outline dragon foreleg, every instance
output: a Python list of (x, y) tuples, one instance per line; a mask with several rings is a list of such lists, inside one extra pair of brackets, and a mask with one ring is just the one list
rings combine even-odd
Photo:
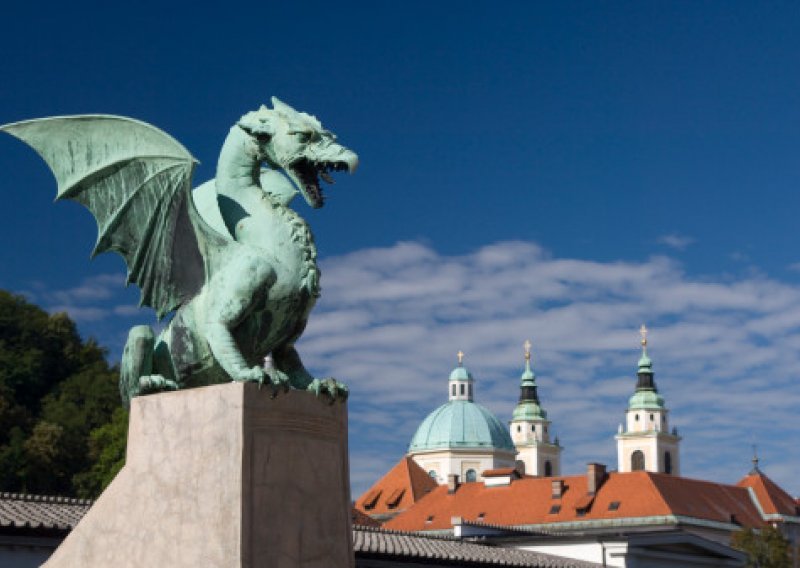
[(284, 345), (272, 351), (272, 358), (275, 369), (286, 375), (291, 386), (297, 389), (314, 392), (318, 396), (324, 394), (330, 397), (332, 402), (336, 400), (345, 401), (349, 393), (347, 386), (332, 378), (316, 379), (304, 367), (297, 351), (293, 345)]
[(145, 394), (167, 390), (174, 390), (178, 388), (177, 383), (159, 374), (153, 374), (153, 358), (155, 339), (152, 329), (145, 324), (131, 328), (123, 353), (120, 371), (120, 392), (124, 407), (128, 407), (132, 398), (141, 394)]
[(251, 313), (254, 303), (259, 296), (268, 294), (269, 287), (275, 282), (275, 272), (267, 261), (254, 255), (245, 254), (236, 258), (213, 277), (209, 284), (206, 301), (204, 323), (204, 335), (215, 358), (227, 374), (235, 381), (250, 381), (264, 383), (265, 373), (262, 367), (258, 366), (249, 367), (232, 334), (231, 330)]

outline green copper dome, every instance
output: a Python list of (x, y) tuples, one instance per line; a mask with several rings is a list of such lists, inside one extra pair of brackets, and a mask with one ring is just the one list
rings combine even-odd
[(629, 409), (633, 410), (636, 409), (664, 409), (664, 398), (654, 390), (637, 390), (629, 400)]
[(486, 408), (474, 402), (462, 400), (454, 400), (444, 404), (430, 413), (418, 428), (409, 446), (409, 452), (458, 448), (483, 449), (498, 449), (513, 452), (515, 448), (506, 427)]
[(467, 380), (472, 381), (474, 380), (472, 375), (467, 368), (460, 365), (455, 367), (451, 373), (449, 379), (451, 381), (463, 381)]
[(517, 421), (546, 420), (547, 416), (546, 411), (542, 408), (538, 402), (532, 401), (521, 401), (515, 408), (512, 415), (512, 421)]

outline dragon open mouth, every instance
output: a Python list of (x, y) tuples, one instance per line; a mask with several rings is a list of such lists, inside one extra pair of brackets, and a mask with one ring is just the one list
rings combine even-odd
[(314, 208), (319, 208), (323, 206), (324, 202), (324, 194), (320, 182), (320, 178), (329, 184), (335, 183), (329, 172), (334, 171), (349, 171), (349, 167), (347, 163), (343, 161), (330, 161), (312, 162), (304, 158), (299, 159), (286, 169), (288, 173), (303, 194), (308, 204)]

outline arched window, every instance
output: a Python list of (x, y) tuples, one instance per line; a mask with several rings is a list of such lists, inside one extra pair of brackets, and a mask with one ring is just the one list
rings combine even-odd
[(457, 392), (457, 388), (455, 384), (453, 384), (452, 387), (452, 396), (456, 396)]
[(520, 433), (521, 431), (521, 425), (517, 425), (517, 432)]
[(645, 456), (641, 450), (637, 450), (632, 453), (631, 458), (631, 470), (636, 471), (645, 470)]
[(464, 395), (465, 393), (465, 386), (462, 382), (462, 384), (460, 384), (460, 395)]
[(672, 473), (671, 453), (667, 450), (664, 454), (664, 472), (668, 474)]
[(535, 433), (536, 429), (535, 425), (532, 425), (531, 427), (531, 431)]
[(637, 413), (635, 416), (635, 421), (638, 421), (639, 420), (639, 416)]
[(468, 396), (471, 398), (473, 395), (473, 386), (470, 382), (468, 385)]
[(544, 464), (544, 476), (547, 477), (551, 477), (552, 475), (552, 465), (551, 463), (548, 459)]
[(651, 413), (650, 416), (650, 421), (654, 421), (654, 414)]
[(476, 471), (473, 469), (468, 469), (465, 473), (465, 480), (468, 482), (472, 482), (476, 481), (477, 477)]

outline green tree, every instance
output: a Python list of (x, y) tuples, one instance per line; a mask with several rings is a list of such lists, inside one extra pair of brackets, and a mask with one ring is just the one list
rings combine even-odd
[(748, 528), (734, 533), (731, 543), (733, 547), (748, 553), (748, 567), (761, 568), (791, 568), (790, 543), (779, 530), (771, 526), (766, 526), (758, 531)]
[(121, 405), (114, 412), (110, 422), (97, 428), (90, 433), (89, 450), (89, 455), (92, 465), (88, 470), (75, 475), (74, 483), (79, 497), (92, 497), (101, 493), (113, 479), (125, 463), (126, 448), (129, 414)]
[[(71, 318), (62, 313), (51, 315), (17, 295), (0, 290), (0, 490), (48, 494), (96, 496), (105, 484), (111, 470), (118, 470), (119, 464), (107, 458), (102, 448), (116, 446), (116, 452), (124, 457), (125, 433), (117, 423), (124, 418), (114, 412), (120, 407), (118, 388), (118, 370), (107, 364), (104, 351), (94, 340), (82, 341)], [(101, 457), (108, 470), (97, 464)], [(116, 424), (109, 430), (102, 430), (108, 424)]]

